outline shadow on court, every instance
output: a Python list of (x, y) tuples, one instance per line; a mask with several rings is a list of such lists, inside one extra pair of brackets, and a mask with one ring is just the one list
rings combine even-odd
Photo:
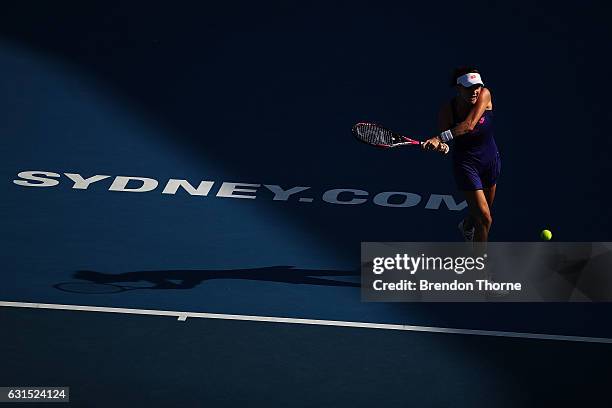
[[(234, 280), (245, 280), (297, 284), (349, 287), (360, 287), (360, 283), (333, 279), (339, 277), (348, 277), (352, 278), (359, 277), (359, 271), (325, 270), (302, 269), (283, 265), (258, 268), (222, 270), (171, 270), (149, 271), (137, 271), (115, 274), (84, 270), (75, 272), (73, 278), (83, 281), (80, 284), (111, 285), (121, 289), (120, 285), (148, 283), (153, 286), (135, 287), (142, 289), (191, 289), (207, 281), (215, 279)], [(59, 290), (72, 291), (66, 287), (66, 283), (59, 283), (53, 286)], [(83, 286), (80, 292), (87, 293), (87, 289)]]

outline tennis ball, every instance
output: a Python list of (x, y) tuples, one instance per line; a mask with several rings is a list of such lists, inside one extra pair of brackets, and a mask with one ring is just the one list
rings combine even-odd
[(552, 232), (549, 230), (545, 229), (544, 231), (543, 229), (540, 235), (541, 239), (547, 241), (551, 240), (552, 236)]

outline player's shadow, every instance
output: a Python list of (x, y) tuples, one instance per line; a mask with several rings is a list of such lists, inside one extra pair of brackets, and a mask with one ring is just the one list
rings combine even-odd
[[(205, 270), (170, 270), (148, 271), (137, 271), (115, 274), (84, 270), (75, 272), (73, 277), (86, 282), (100, 284), (128, 285), (146, 282), (152, 285), (147, 289), (191, 289), (207, 281), (215, 279), (220, 280), (242, 280), (259, 281), (294, 284), (347, 287), (360, 287), (360, 283), (353, 281), (359, 277), (359, 271), (305, 269), (296, 268), (292, 266), (272, 266), (259, 268), (239, 269)], [(352, 278), (353, 282), (336, 279), (340, 277)]]

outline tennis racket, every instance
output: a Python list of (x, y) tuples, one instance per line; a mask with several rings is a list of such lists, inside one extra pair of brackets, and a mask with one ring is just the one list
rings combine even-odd
[[(406, 146), (422, 146), (423, 142), (418, 141), (398, 134), (379, 125), (374, 123), (361, 122), (354, 125), (352, 129), (353, 135), (359, 140), (370, 145), (383, 148), (392, 148)], [(441, 151), (444, 155), (449, 152), (449, 146), (443, 142)]]

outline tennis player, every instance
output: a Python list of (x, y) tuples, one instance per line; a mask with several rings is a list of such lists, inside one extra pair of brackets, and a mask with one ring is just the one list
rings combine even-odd
[(492, 96), (490, 90), (486, 88), (478, 70), (472, 67), (460, 67), (453, 70), (452, 85), (456, 87), (457, 94), (449, 103), (445, 103), (439, 113), (438, 123), (440, 134), (426, 141), (422, 147), (440, 151), (442, 142), (447, 143), (453, 140), (453, 170), (456, 183), (465, 196), (468, 205), (469, 215), (458, 224), (465, 241), (487, 242), (492, 222), (491, 208), (496, 194), (496, 185), (501, 169), (500, 155), (494, 137)]

